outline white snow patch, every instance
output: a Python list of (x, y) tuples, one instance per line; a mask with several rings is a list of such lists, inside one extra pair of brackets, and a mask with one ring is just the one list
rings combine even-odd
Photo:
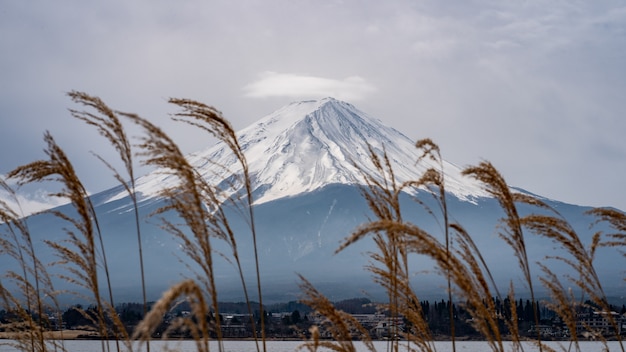
[[(380, 154), (385, 149), (393, 165), (397, 183), (419, 179), (422, 173), (429, 168), (439, 168), (438, 164), (426, 159), (416, 164), (421, 154), (415, 147), (414, 142), (401, 133), (360, 111), (350, 104), (330, 98), (292, 103), (261, 119), (250, 126), (238, 132), (239, 141), (248, 162), (253, 189), (264, 188), (261, 194), (255, 201), (255, 205), (316, 190), (330, 184), (365, 184), (359, 168), (370, 174), (378, 173), (369, 157), (367, 142)], [(230, 176), (242, 173), (242, 167), (226, 146), (219, 143), (211, 147), (189, 155), (187, 159), (210, 184), (217, 185)], [(490, 197), (476, 180), (461, 175), (461, 169), (450, 163), (444, 161), (443, 166), (447, 191), (462, 200), (471, 202), (478, 197)], [(158, 170), (137, 180), (137, 190), (147, 197), (155, 197), (163, 187), (175, 186), (177, 179)], [(226, 197), (238, 191), (233, 188), (223, 190)], [(121, 193), (110, 198), (115, 200), (127, 196)]]

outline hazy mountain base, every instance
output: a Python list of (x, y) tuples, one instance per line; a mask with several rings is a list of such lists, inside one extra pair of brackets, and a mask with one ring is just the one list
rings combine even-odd
[[(357, 186), (328, 185), (316, 191), (268, 202), (255, 207), (264, 301), (268, 303), (295, 300), (300, 297), (296, 272), (304, 275), (332, 300), (366, 296), (375, 301), (384, 300), (385, 292), (374, 284), (364, 266), (368, 264), (367, 253), (375, 250), (373, 242), (368, 239), (358, 242), (338, 254), (334, 253), (343, 239), (368, 218), (371, 214)], [(140, 301), (139, 276), (136, 239), (134, 235), (134, 215), (126, 199), (107, 202), (108, 197), (119, 190), (113, 189), (93, 196), (104, 239), (116, 301)], [(497, 220), (504, 214), (493, 198), (477, 198), (468, 203), (450, 195), (447, 199), (451, 220), (462, 224), (474, 238), (502, 292), (506, 291), (511, 280), (516, 286), (517, 295), (524, 298), (526, 291), (511, 249), (497, 235)], [(143, 221), (143, 247), (149, 299), (154, 300), (168, 287), (186, 277), (194, 276), (176, 239), (159, 227), (159, 219), (148, 215), (165, 204), (163, 199), (151, 198), (140, 202), (140, 210)], [(42, 240), (63, 241), (65, 223), (51, 214), (41, 214), (28, 218), (28, 225), (37, 247), (38, 257), (45, 263), (53, 263), (56, 259)], [(217, 239), (213, 239), (214, 249), (225, 255), (216, 258), (215, 269), (220, 301), (238, 301), (244, 299), (235, 269), (225, 258), (230, 256), (230, 249)], [(421, 299), (437, 299), (445, 296), (445, 281), (432, 270), (432, 263), (423, 257), (414, 257), (411, 261), (413, 284)], [(613, 264), (621, 259), (620, 253), (610, 249), (600, 249), (595, 263), (609, 296), (619, 296), (623, 287), (623, 269)], [(238, 241), (238, 248), (247, 280), (254, 284), (253, 246), (247, 225), (233, 208), (229, 212), (231, 224)], [(599, 229), (589, 229), (594, 219), (584, 214), (588, 208), (543, 199), (571, 223), (583, 240)], [(437, 220), (410, 196), (406, 195), (402, 201), (404, 219), (419, 225), (436, 235), (443, 233)], [(566, 268), (559, 262), (546, 262), (545, 256), (557, 254), (558, 249), (547, 240), (527, 233), (527, 250), (531, 262), (541, 261), (557, 273), (566, 274)], [(437, 215), (438, 210), (429, 193), (421, 190), (418, 198)], [(0, 266), (6, 270), (19, 268), (6, 256), (0, 256)], [(54, 283), (57, 289), (76, 291), (76, 288), (59, 279)], [(76, 296), (63, 294), (60, 298), (61, 302), (71, 304), (81, 302)], [(52, 264), (51, 273), (62, 273), (64, 269)], [(66, 206), (57, 210), (71, 214), (71, 209)], [(169, 220), (176, 222), (175, 214), (166, 214)]]

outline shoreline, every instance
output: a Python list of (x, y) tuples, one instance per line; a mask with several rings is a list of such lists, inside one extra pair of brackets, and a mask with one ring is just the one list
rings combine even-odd
[[(69, 341), (74, 340), (97, 341), (102, 340), (97, 332), (88, 330), (64, 330), (60, 331), (48, 331), (44, 332), (44, 340), (60, 340)], [(18, 340), (21, 332), (0, 332), (0, 341), (5, 340)], [(306, 342), (311, 341), (306, 339), (291, 337), (268, 337), (265, 341), (297, 341)], [(171, 337), (165, 339), (157, 338), (153, 338), (149, 341), (195, 341), (190, 338), (179, 338)], [(456, 337), (456, 342), (480, 341), (484, 341), (483, 339), (464, 336)], [(451, 337), (439, 336), (429, 340), (435, 342), (452, 342)], [(222, 341), (254, 341), (254, 338), (223, 338)], [(551, 341), (556, 342), (571, 341), (567, 339), (542, 339), (543, 343)], [(384, 339), (374, 339), (371, 341), (388, 341)], [(529, 338), (521, 341), (536, 341)], [(579, 339), (579, 341), (594, 341), (586, 339)], [(504, 339), (503, 341), (511, 342), (511, 339)], [(607, 341), (611, 341), (615, 339), (608, 338)], [(140, 339), (136, 339), (135, 341), (140, 341)], [(215, 339), (208, 339), (212, 341)], [(108, 341), (114, 341), (113, 339)]]
[[(49, 340), (98, 340), (99, 337), (95, 331), (89, 330), (59, 330), (57, 331), (46, 331), (43, 333), (44, 339)], [(0, 332), (0, 340), (18, 340), (19, 336), (23, 334), (23, 332)]]

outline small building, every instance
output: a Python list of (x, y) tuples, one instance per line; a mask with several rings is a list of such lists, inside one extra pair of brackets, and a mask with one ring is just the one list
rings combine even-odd
[(373, 330), (375, 336), (380, 339), (391, 338), (396, 337), (399, 333), (404, 331), (404, 321), (403, 317), (388, 317), (384, 319), (379, 321), (376, 326)]
[(250, 321), (250, 314), (226, 314), (221, 316), (223, 320), (221, 326), (223, 337), (232, 338), (236, 338), (247, 337), (251, 334), (247, 326)]
[(605, 336), (614, 335), (617, 333), (622, 334), (622, 327), (625, 323), (623, 317), (616, 312), (592, 311), (594, 312), (583, 312), (577, 314), (577, 323), (576, 321), (577, 334), (581, 335), (585, 334), (589, 334), (593, 335), (598, 334)]
[(352, 314), (353, 318), (359, 322), (364, 328), (369, 329), (370, 329), (376, 326), (379, 322), (384, 320), (387, 317), (383, 314)]
[(537, 332), (539, 333), (541, 337), (554, 337), (558, 335), (560, 335), (560, 331), (559, 331), (552, 326), (548, 325), (533, 325), (528, 331), (528, 333), (532, 336), (536, 336)]

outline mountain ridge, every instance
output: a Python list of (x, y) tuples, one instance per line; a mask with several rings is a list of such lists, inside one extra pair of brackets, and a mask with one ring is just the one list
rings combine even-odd
[[(375, 175), (375, 169), (369, 157), (368, 144), (380, 155), (384, 151), (393, 156), (394, 172), (399, 183), (417, 179), (427, 167), (440, 167), (428, 159), (417, 165), (419, 155), (413, 142), (403, 134), (362, 112), (350, 104), (331, 98), (324, 99), (291, 103), (264, 117), (237, 133), (242, 150), (248, 161), (252, 186), (257, 204), (315, 190), (327, 184), (365, 184), (360, 170)], [(243, 186), (233, 175), (241, 174), (241, 166), (225, 145), (218, 143), (213, 146), (188, 155), (188, 161), (211, 184), (219, 185), (225, 192), (225, 196), (236, 194), (237, 189), (226, 190), (235, 184), (235, 188)], [(469, 201), (476, 197), (490, 197), (476, 181), (462, 177), (460, 168), (444, 160), (444, 172), (447, 176), (448, 191), (458, 197)], [(156, 196), (159, 188), (169, 184), (167, 176), (158, 170), (137, 179), (137, 191), (148, 197)], [(115, 200), (125, 197), (124, 191), (110, 198)]]

